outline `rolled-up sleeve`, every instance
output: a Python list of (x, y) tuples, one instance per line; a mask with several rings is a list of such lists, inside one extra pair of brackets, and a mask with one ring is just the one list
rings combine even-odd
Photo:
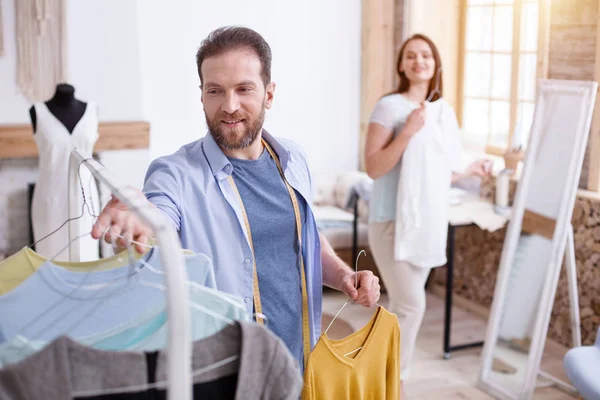
[(168, 163), (160, 159), (152, 162), (146, 174), (143, 191), (147, 199), (159, 209), (165, 213), (173, 223), (175, 228), (179, 233), (181, 225), (181, 190), (175, 173)]

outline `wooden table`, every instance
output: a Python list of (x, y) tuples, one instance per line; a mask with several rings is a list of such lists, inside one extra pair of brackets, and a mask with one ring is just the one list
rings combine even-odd
[[(471, 195), (465, 195), (463, 200), (459, 206), (450, 206), (447, 245), (447, 271), (445, 301), (444, 336), (443, 341), (443, 355), (444, 359), (450, 359), (450, 352), (479, 347), (483, 345), (484, 341), (479, 341), (455, 345), (451, 345), (452, 308), (453, 303), (454, 264), (455, 242), (455, 233), (457, 228), (477, 225), (475, 219), (480, 218), (491, 220), (496, 223), (494, 228), (500, 228), (502, 219), (506, 223), (507, 219), (496, 214), (493, 205), (487, 200)], [(468, 212), (476, 208), (476, 213)]]

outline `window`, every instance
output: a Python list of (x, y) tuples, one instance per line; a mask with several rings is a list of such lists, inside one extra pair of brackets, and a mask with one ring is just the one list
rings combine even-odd
[(462, 95), (462, 120), (465, 143), (485, 148), (487, 153), (501, 155), (507, 148), (526, 145), (533, 117), (537, 78), (545, 75), (543, 59), (538, 62), (538, 55), (543, 54), (538, 47), (539, 40), (538, 30), (543, 12), (542, 4), (548, 0), (465, 0), (465, 8), (466, 28), (463, 39), (464, 59), (464, 69)]

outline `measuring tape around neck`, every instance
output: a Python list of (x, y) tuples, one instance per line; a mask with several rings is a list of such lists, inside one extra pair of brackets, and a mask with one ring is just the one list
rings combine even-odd
[[(293, 206), (296, 223), (296, 234), (299, 246), (299, 266), (301, 277), (302, 305), (303, 344), (304, 364), (305, 368), (310, 352), (310, 331), (307, 287), (302, 250), (302, 225), (300, 209), (297, 197), (295, 191), (286, 179), (278, 156), (264, 139), (261, 139), (263, 144), (275, 162), (288, 191)], [(253, 267), (253, 297), (257, 323), (264, 325), (264, 319), (261, 317), (262, 313), (262, 308), (254, 249), (249, 220), (239, 191), (231, 175), (227, 178), (238, 199), (241, 209), (245, 227), (253, 257), (254, 266)]]

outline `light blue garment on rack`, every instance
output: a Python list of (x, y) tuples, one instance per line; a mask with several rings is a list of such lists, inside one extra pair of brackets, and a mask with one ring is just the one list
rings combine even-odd
[[(168, 340), (167, 316), (165, 308), (161, 308), (101, 334), (84, 337), (73, 337), (79, 343), (102, 350), (113, 351), (153, 351), (166, 348)], [(191, 303), (195, 303), (209, 309), (213, 312), (231, 320), (250, 321), (242, 299), (210, 288), (202, 289), (191, 288), (189, 297)], [(41, 340), (29, 340), (20, 334), (8, 341), (0, 344), (0, 367), (20, 361), (45, 347), (51, 341)], [(192, 339), (196, 341), (213, 335), (225, 327), (227, 323), (191, 306), (190, 314)]]
[[(147, 283), (164, 286), (164, 274), (158, 274), (138, 261), (134, 266), (139, 270), (134, 273), (131, 266), (102, 271), (90, 272), (71, 271), (46, 262), (38, 270), (12, 291), (0, 296), (0, 341), (9, 340), (18, 335), (36, 340), (50, 341), (62, 335), (80, 338), (102, 334), (156, 311), (165, 309), (165, 293), (155, 287), (148, 287)], [(211, 261), (207, 256), (199, 254), (185, 257), (188, 280), (204, 286), (215, 287), (215, 277)], [(144, 258), (155, 270), (162, 271), (163, 267), (160, 258), (160, 248), (154, 247)]]

